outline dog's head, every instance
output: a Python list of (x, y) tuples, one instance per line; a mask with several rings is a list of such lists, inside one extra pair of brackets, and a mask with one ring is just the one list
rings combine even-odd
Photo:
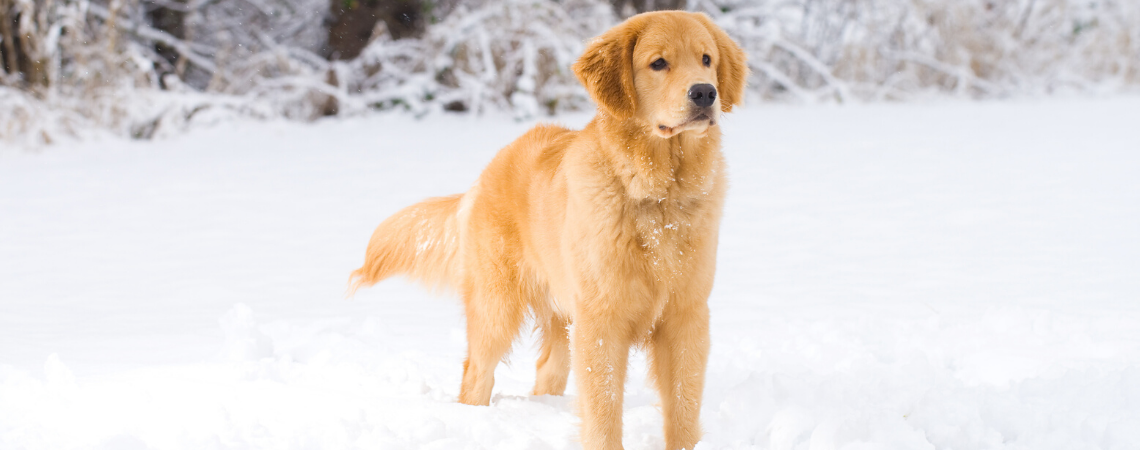
[(665, 138), (690, 130), (703, 134), (718, 121), (720, 112), (730, 112), (733, 106), (741, 103), (747, 71), (745, 54), (736, 43), (704, 14), (673, 11), (663, 11), (637, 15), (616, 26), (590, 42), (582, 55), (573, 67), (574, 72), (604, 112), (619, 119), (638, 118), (658, 136)]

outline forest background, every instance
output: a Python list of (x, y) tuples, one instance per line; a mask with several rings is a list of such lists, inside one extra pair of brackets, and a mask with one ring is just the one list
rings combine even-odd
[(1134, 90), (1140, 83), (1140, 2), (1119, 0), (269, 0), (0, 0), (0, 140), (35, 146), (50, 143), (62, 136), (82, 137), (96, 130), (143, 140), (237, 117), (280, 118), (309, 121), (328, 116), (352, 116), (379, 110), (398, 110), (421, 116), (435, 113), (507, 111), (519, 120), (591, 108), (590, 100), (569, 69), (587, 40), (631, 14), (655, 9), (685, 9), (708, 14), (748, 51), (751, 76), (748, 100), (804, 102), (903, 101), (936, 96), (1000, 98), (1074, 92), (1098, 94)]

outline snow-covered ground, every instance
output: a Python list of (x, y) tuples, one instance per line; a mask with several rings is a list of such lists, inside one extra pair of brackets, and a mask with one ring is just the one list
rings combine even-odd
[[(235, 123), (155, 142), (104, 141), (51, 147), (32, 153), (0, 148), (0, 449), (578, 449), (573, 387), (566, 397), (530, 397), (536, 355), (532, 336), (522, 337), (508, 365), (500, 365), (491, 407), (456, 405), (465, 341), (459, 303), (395, 279), (345, 300), (346, 274), (360, 263), (371, 229), (390, 213), (423, 197), (464, 191), (495, 151), (531, 125), (489, 118), (380, 116), (322, 123)], [(711, 299), (713, 342), (703, 413), (705, 437), (699, 449), (1140, 449), (1140, 97), (1112, 99), (805, 107), (754, 105), (723, 121), (732, 182), (723, 225), (717, 283)], [(645, 358), (637, 354), (627, 387), (624, 442), (629, 450), (663, 447), (655, 393), (645, 382)], [(583, 115), (564, 119), (576, 127), (589, 119)]]

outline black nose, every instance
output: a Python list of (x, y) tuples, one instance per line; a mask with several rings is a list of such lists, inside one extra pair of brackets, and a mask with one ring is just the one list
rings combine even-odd
[(703, 107), (707, 107), (713, 104), (717, 95), (716, 88), (710, 84), (696, 84), (691, 87), (688, 93), (689, 98), (698, 106)]

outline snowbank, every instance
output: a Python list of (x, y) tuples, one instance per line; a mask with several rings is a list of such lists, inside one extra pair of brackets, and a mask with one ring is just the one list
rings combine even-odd
[[(38, 154), (0, 152), (0, 449), (439, 448), (578, 449), (573, 387), (566, 397), (530, 397), (536, 353), (532, 336), (521, 337), (509, 364), (499, 366), (491, 407), (456, 405), (465, 345), (459, 304), (396, 279), (343, 300), (347, 273), (358, 264), (371, 229), (390, 213), (419, 198), (464, 191), (494, 153), (529, 126), (503, 118), (441, 117), (426, 121), (379, 116), (314, 124), (237, 122), (146, 143), (111, 139), (53, 148)], [(1139, 185), (1140, 137), (1132, 129), (1140, 98), (825, 107), (753, 106), (723, 120), (732, 183), (722, 231), (717, 284), (712, 297), (713, 343), (702, 415), (707, 449), (1132, 449), (1140, 445), (1140, 296)], [(637, 354), (627, 384), (625, 443), (630, 450), (663, 447), (655, 392), (644, 382), (645, 359)], [(565, 119), (580, 126), (587, 115)]]

